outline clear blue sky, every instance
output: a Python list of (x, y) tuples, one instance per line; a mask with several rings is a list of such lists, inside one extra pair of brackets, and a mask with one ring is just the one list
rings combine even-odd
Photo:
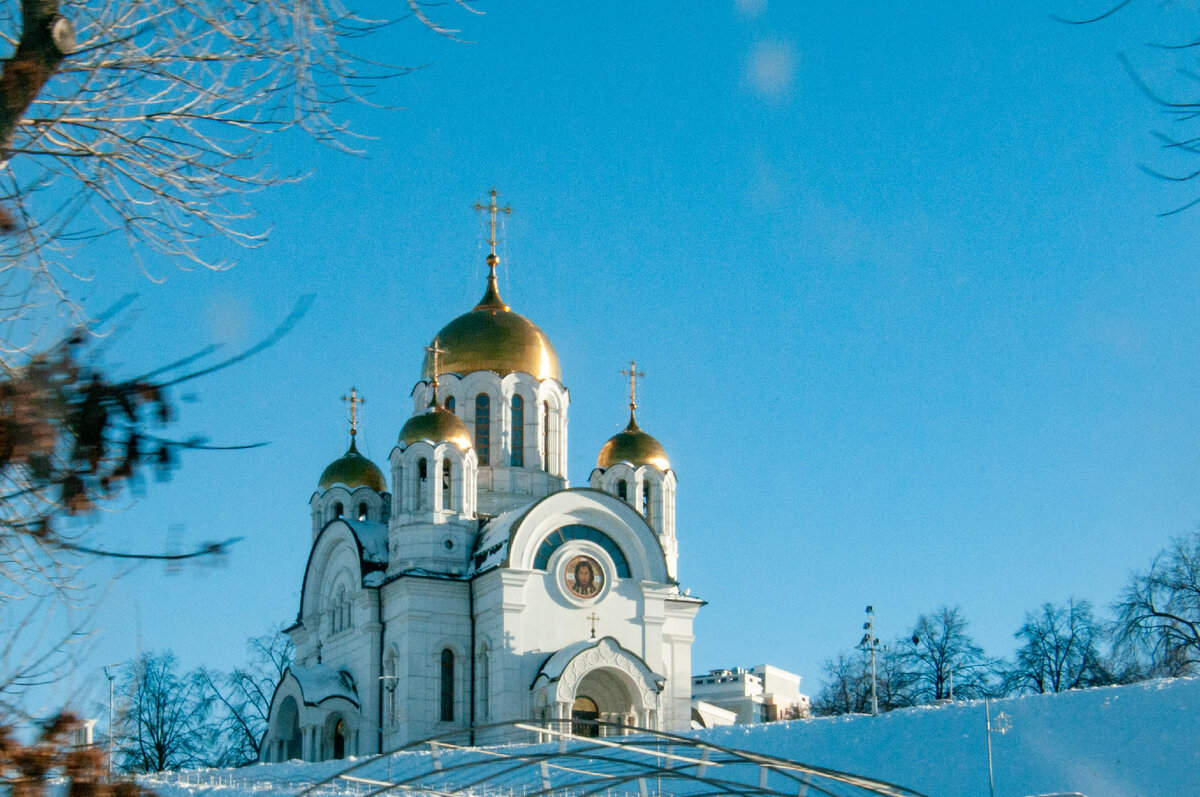
[(1069, 27), (1050, 17), (1096, 10), (1075, 0), (1002, 3), (760, 2), (514, 3), (480, 0), (481, 16), (440, 8), (471, 43), (448, 41), (410, 23), (388, 30), (373, 46), (393, 63), (428, 65), (387, 85), (378, 108), (352, 111), (365, 156), (352, 157), (281, 137), (268, 156), (281, 170), (312, 175), (256, 200), (271, 240), (220, 274), (151, 266), (161, 285), (119, 262), (97, 267), (89, 307), (134, 289), (142, 295), (128, 332), (109, 348), (110, 362), (129, 373), (221, 340), (235, 350), (266, 334), (304, 293), (318, 296), (302, 325), (267, 353), (197, 384), (177, 430), (229, 443), (269, 441), (260, 451), (190, 455), (174, 478), (98, 520), (102, 540), (128, 549), (244, 536), (223, 568), (138, 568), (108, 590), (87, 660), (67, 689), (81, 700), (105, 695), (98, 665), (172, 647), (187, 666), (239, 663), (246, 637), (294, 619), (310, 537), (308, 502), (321, 471), (348, 443), (343, 394), (354, 384), (365, 396), (360, 447), (382, 466), (407, 415), (425, 346), (442, 324), (473, 306), (484, 285), (483, 223), (470, 208), (494, 184), (514, 211), (502, 230), (502, 291), (513, 308), (539, 323), (557, 347), (571, 394), (570, 480), (585, 484), (600, 445), (626, 421), (623, 368), (632, 357), (646, 370), (640, 420), (666, 447), (677, 473), (681, 584), (709, 602), (695, 623), (694, 670), (766, 662), (799, 672), (815, 692), (822, 661), (858, 642), (865, 604), (874, 604), (882, 637), (902, 635), (922, 611), (959, 604), (988, 653), (1008, 656), (1025, 611), (1073, 596), (1106, 605), (1168, 540), (1200, 522), (1197, 212), (1156, 218), (1200, 191), (1147, 178), (1138, 163), (1167, 167), (1148, 132), (1166, 123), (1120, 67), (1121, 50), (1151, 76), (1163, 75), (1160, 57), (1143, 46), (1162, 19), (1149, 3), (1095, 26)]

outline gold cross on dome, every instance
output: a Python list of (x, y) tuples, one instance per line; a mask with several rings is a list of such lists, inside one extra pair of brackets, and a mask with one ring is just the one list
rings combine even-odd
[(352, 387), (349, 396), (344, 396), (340, 399), (350, 403), (350, 408), (351, 432), (352, 437), (357, 435), (357, 409), (358, 405), (364, 403), (366, 400), (358, 396), (356, 388)]
[(645, 371), (638, 371), (636, 368), (636, 361), (631, 360), (629, 370), (621, 369), (619, 373), (629, 376), (630, 382), (629, 392), (630, 398), (630, 410), (636, 409), (636, 382), (637, 378), (646, 376)]
[(496, 201), (498, 193), (494, 187), (489, 190), (489, 204), (485, 205), (475, 202), (474, 209), (478, 211), (487, 211), (490, 213), (489, 234), (488, 242), (490, 247), (489, 264), (493, 264), (496, 257), (496, 229), (497, 213), (511, 214), (512, 211), (510, 206), (498, 207)]
[(593, 610), (588, 618), (591, 622), (591, 639), (596, 639), (596, 624), (600, 619)]
[(439, 361), (439, 355), (447, 353), (447, 350), (441, 348), (439, 344), (439, 338), (435, 338), (430, 346), (425, 347), (426, 352), (431, 356), (431, 362), (432, 380), (431, 384), (433, 391), (433, 395), (431, 399), (431, 406), (437, 404), (437, 398), (438, 376), (440, 368)]

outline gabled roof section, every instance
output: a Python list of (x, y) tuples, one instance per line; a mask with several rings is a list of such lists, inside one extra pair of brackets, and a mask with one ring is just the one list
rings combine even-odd
[(343, 517), (332, 520), (323, 528), (314, 541), (307, 561), (302, 581), (301, 598), (296, 622), (302, 622), (304, 615), (304, 599), (314, 561), (314, 556), (321, 546), (327, 535), (335, 534), (344, 527), (349, 530), (358, 552), (363, 587), (378, 587), (381, 582), (378, 577), (371, 579), (372, 574), (386, 570), (388, 561), (388, 524), (350, 520)]
[(360, 549), (360, 555), (364, 563), (369, 563), (386, 565), (388, 560), (388, 524), (354, 520), (340, 519), (351, 528), (358, 540)]

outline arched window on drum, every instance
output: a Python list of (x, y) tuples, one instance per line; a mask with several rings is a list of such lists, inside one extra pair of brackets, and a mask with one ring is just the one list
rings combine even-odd
[(562, 526), (550, 533), (539, 546), (534, 556), (534, 568), (546, 571), (550, 559), (556, 550), (569, 541), (574, 540), (587, 540), (600, 546), (612, 560), (618, 576), (624, 578), (632, 577), (626, 556), (614, 540), (606, 534), (592, 527), (578, 524)]
[(512, 447), (510, 461), (511, 467), (524, 467), (524, 402), (521, 396), (514, 395), (511, 402), (511, 415), (512, 431), (511, 435)]

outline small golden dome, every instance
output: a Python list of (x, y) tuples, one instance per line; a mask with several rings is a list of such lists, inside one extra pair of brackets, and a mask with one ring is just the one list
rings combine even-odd
[(322, 473), (319, 480), (319, 489), (326, 490), (336, 484), (342, 484), (352, 490), (364, 485), (378, 492), (386, 492), (386, 482), (382, 471), (369, 459), (359, 453), (352, 436), (350, 446), (346, 454), (329, 465)]
[(434, 404), (409, 418), (402, 428), (400, 434), (400, 443), (407, 446), (419, 441), (428, 441), (432, 443), (450, 442), (465, 450), (471, 447), (471, 439), (466, 424), (453, 413), (442, 407)]
[(604, 444), (597, 458), (597, 468), (607, 469), (618, 462), (627, 461), (635, 467), (650, 464), (665, 472), (671, 468), (664, 448), (653, 436), (641, 430), (638, 426), (633, 412), (631, 411), (630, 422), (624, 430), (611, 438)]
[[(553, 378), (561, 381), (561, 370), (558, 356), (549, 340), (539, 327), (523, 316), (512, 311), (501, 298), (498, 291), (493, 260), (489, 257), (490, 274), (485, 295), (476, 307), (447, 324), (434, 339), (446, 350), (439, 364), (439, 373), (455, 373), (464, 375), (477, 371), (492, 371), (501, 376), (516, 372), (528, 373), (541, 380)], [(427, 379), (434, 377), (432, 356), (427, 352), (422, 371), (423, 377)]]

